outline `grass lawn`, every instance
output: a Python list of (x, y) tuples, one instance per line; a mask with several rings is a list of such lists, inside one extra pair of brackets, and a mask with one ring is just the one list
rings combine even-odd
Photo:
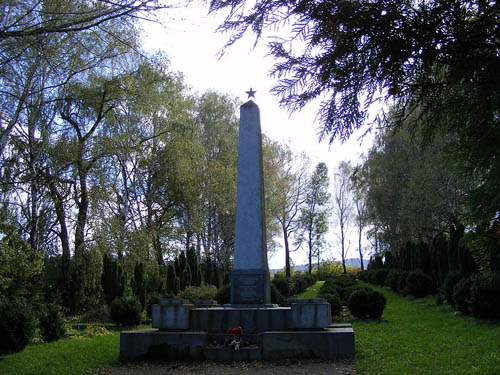
[(321, 287), (324, 283), (324, 281), (318, 281), (318, 282), (310, 287), (305, 291), (297, 296), (297, 297), (302, 298), (315, 298), (319, 292), (319, 291)]
[[(57, 341), (49, 343), (36, 345), (29, 345), (21, 352), (9, 355), (0, 361), (0, 375), (7, 375), (79, 375), (84, 374), (94, 369), (112, 366), (118, 363), (119, 359), (119, 342), (120, 332), (112, 331), (107, 335), (103, 336), (85, 337), (73, 337), (61, 339)], [(135, 329), (148, 328), (145, 326), (140, 326)]]
[[(446, 374), (452, 375), (467, 374), (496, 375), (500, 374), (500, 323), (479, 322), (472, 318), (443, 311), (433, 305), (432, 299), (420, 299), (411, 301), (394, 293), (387, 288), (379, 288), (368, 285), (386, 295), (387, 304), (381, 321), (367, 321), (357, 320), (353, 322), (355, 333), (356, 357), (356, 369), (363, 375)], [(319, 289), (318, 283), (303, 294), (306, 298), (316, 296), (314, 291)]]

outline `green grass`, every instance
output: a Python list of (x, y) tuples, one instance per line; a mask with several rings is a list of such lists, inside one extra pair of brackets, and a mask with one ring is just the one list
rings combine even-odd
[(500, 375), (500, 325), (484, 322), (479, 322), (472, 318), (447, 313), (432, 305), (432, 299), (423, 299), (410, 301), (385, 288), (373, 287), (386, 295), (387, 305), (381, 321), (354, 321), (356, 352), (356, 368), (360, 374), (368, 375), (411, 374), (451, 374), (455, 375), (464, 374)]
[(324, 281), (318, 281), (318, 282), (310, 287), (305, 291), (304, 292), (297, 295), (297, 297), (302, 298), (315, 298), (319, 292), (319, 290), (324, 283)]
[[(40, 374), (47, 375), (79, 375), (84, 374), (94, 369), (113, 366), (119, 362), (119, 344), (120, 336), (119, 332), (112, 331), (107, 335), (103, 336), (83, 337), (73, 337), (61, 339), (57, 341), (49, 343), (34, 345), (29, 345), (21, 352), (9, 355), (0, 361), (0, 374), (5, 375), (36, 375)], [(142, 329), (148, 327), (140, 326), (135, 329)]]

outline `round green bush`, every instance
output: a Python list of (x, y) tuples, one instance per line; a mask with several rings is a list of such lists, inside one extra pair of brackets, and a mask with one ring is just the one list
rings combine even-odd
[(142, 307), (139, 298), (135, 296), (128, 297), (123, 297), (114, 299), (111, 305), (110, 310), (111, 319), (118, 324), (125, 325), (137, 325), (141, 323), (142, 313)]
[(65, 335), (66, 331), (65, 326), (64, 316), (60, 306), (56, 304), (49, 304), (45, 309), (44, 313), (40, 316), (39, 320), (39, 324), (40, 332), (44, 341), (49, 342), (57, 340)]
[(271, 303), (280, 305), (284, 303), (285, 299), (281, 294), (277, 287), (272, 283), (270, 283), (271, 301)]
[(385, 281), (385, 285), (390, 287), (394, 292), (399, 292), (400, 290), (400, 279), (403, 273), (403, 271), (399, 269), (391, 269), (388, 273)]
[(226, 284), (217, 290), (217, 292), (215, 296), (215, 300), (220, 304), (228, 304), (232, 301), (230, 301), (231, 286), (230, 284)]
[(432, 292), (433, 286), (432, 278), (428, 275), (426, 275), (422, 270), (419, 269), (412, 271), (408, 274), (406, 281), (406, 289), (407, 293), (415, 297), (420, 298), (427, 296), (428, 294)]
[(373, 275), (374, 280), (374, 284), (380, 286), (384, 286), (385, 284), (386, 279), (389, 272), (389, 270), (387, 269), (378, 269), (374, 271), (374, 277)]
[(0, 356), (8, 353), (21, 351), (29, 343), (35, 332), (35, 316), (31, 307), (26, 301), (16, 299), (12, 300), (4, 299), (0, 302)]
[(325, 293), (320, 296), (320, 298), (324, 298), (330, 305), (331, 313), (332, 316), (339, 316), (342, 310), (343, 304), (338, 294), (334, 293)]
[(406, 295), (406, 283), (408, 276), (408, 271), (402, 271), (401, 275), (400, 273), (399, 284), (399, 292), (404, 295)]
[(445, 298), (449, 305), (455, 305), (455, 300), (454, 302), (453, 295), (454, 289), (456, 285), (460, 280), (462, 277), (461, 273), (457, 271), (450, 271), (446, 276), (444, 281), (443, 283), (443, 287)]
[(370, 318), (377, 319), (381, 317), (386, 304), (386, 300), (383, 294), (373, 290), (363, 289), (359, 289), (352, 292), (348, 302), (348, 307), (351, 314), (358, 318), (364, 319), (365, 318)]
[(201, 286), (189, 286), (179, 293), (178, 296), (179, 298), (188, 300), (192, 301), (197, 300), (213, 300), (217, 292), (217, 288), (213, 285), (205, 285)]
[(373, 289), (369, 287), (357, 285), (354, 285), (344, 289), (344, 294), (345, 302), (346, 306), (348, 302), (350, 297), (354, 291), (361, 290), (372, 291)]
[(146, 305), (146, 311), (148, 319), (152, 319), (152, 306), (159, 303), (161, 299), (159, 294), (154, 293), (156, 294), (152, 294), (149, 298)]
[(453, 294), (453, 300), (455, 304), (455, 308), (459, 311), (465, 314), (468, 314), (470, 310), (469, 311), (470, 294), (472, 283), (472, 278), (464, 278), (457, 282), (454, 289)]
[(109, 307), (105, 305), (99, 305), (101, 306), (96, 306), (90, 309), (86, 312), (82, 318), (82, 321), (85, 322), (89, 323), (94, 322), (99, 322), (103, 323), (111, 321), (110, 320), (110, 316)]
[(280, 294), (286, 297), (290, 296), (291, 291), (293, 288), (293, 286), (290, 279), (286, 277), (283, 273), (276, 273), (273, 278), (272, 280), (272, 284), (279, 290)]
[(500, 320), (500, 274), (493, 274), (491, 275), (481, 275), (473, 280), (470, 290), (470, 301), (471, 311), (474, 317), (481, 319), (493, 319)]

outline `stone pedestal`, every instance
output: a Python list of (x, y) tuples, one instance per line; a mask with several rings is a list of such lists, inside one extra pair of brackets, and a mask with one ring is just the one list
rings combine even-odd
[(267, 270), (257, 269), (253, 270), (249, 269), (240, 269), (232, 271), (231, 280), (231, 304), (236, 306), (239, 305), (262, 305), (270, 303), (270, 294), (269, 273)]
[(291, 328), (296, 329), (320, 329), (327, 328), (331, 323), (331, 313), (330, 304), (323, 299), (319, 298), (315, 298), (313, 299), (296, 299), (294, 303), (291, 304)]
[(179, 299), (166, 299), (157, 304), (152, 306), (152, 327), (161, 330), (186, 330), (190, 328), (190, 311), (196, 307), (188, 301)]

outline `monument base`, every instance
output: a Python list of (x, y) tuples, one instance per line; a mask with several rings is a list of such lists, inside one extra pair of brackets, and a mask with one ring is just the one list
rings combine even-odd
[(269, 305), (271, 300), (270, 295), (270, 279), (268, 270), (258, 269), (235, 269), (231, 275), (231, 305)]

